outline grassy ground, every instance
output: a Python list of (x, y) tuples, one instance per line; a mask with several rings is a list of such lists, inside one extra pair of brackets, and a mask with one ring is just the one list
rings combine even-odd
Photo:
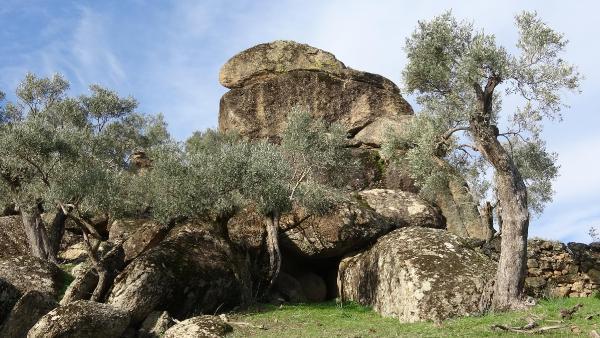
[[(438, 325), (430, 322), (409, 324), (402, 324), (392, 318), (383, 318), (369, 309), (355, 304), (336, 305), (335, 303), (286, 305), (280, 307), (269, 305), (262, 305), (244, 313), (230, 314), (230, 320), (250, 323), (256, 326), (265, 326), (265, 330), (254, 327), (234, 326), (233, 337), (280, 337), (284, 338), (299, 337), (495, 337), (502, 336), (511, 337), (528, 336), (528, 334), (518, 334), (494, 331), (490, 328), (494, 323), (510, 326), (520, 326), (527, 323), (527, 318), (534, 318), (543, 326), (565, 325), (565, 328), (544, 332), (543, 337), (589, 337), (590, 331), (595, 330), (600, 333), (600, 315), (588, 321), (587, 316), (593, 314), (600, 314), (600, 298), (566, 299), (541, 300), (538, 305), (526, 311), (513, 312), (475, 317), (466, 317), (448, 320)], [(573, 319), (560, 323), (559, 309), (572, 307), (578, 303), (584, 304), (582, 308), (574, 315)]]

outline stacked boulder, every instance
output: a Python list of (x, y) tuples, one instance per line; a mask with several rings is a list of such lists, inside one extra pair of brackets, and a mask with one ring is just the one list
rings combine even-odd
[[(332, 54), (311, 46), (290, 41), (275, 41), (270, 43), (260, 44), (241, 52), (233, 57), (222, 67), (219, 77), (221, 84), (230, 89), (221, 99), (219, 117), (219, 131), (233, 131), (252, 139), (265, 139), (278, 142), (287, 122), (287, 114), (295, 107), (304, 108), (317, 118), (342, 124), (347, 132), (349, 146), (361, 164), (361, 168), (349, 183), (354, 190), (381, 188), (417, 193), (416, 189), (406, 169), (401, 165), (385, 162), (378, 153), (389, 131), (402, 131), (413, 117), (413, 109), (402, 96), (398, 87), (390, 80), (379, 75), (355, 70), (346, 66)], [(453, 182), (445, 194), (441, 194), (436, 202), (444, 215), (449, 230), (460, 235), (485, 239), (488, 234), (479, 217), (476, 205), (462, 182)]]
[[(223, 66), (220, 73), (220, 84), (230, 89), (221, 99), (219, 118), (219, 131), (232, 131), (251, 139), (265, 139), (278, 143), (287, 122), (287, 114), (297, 107), (305, 108), (313, 117), (341, 124), (347, 131), (347, 145), (361, 164), (359, 172), (348, 185), (351, 198), (326, 216), (309, 215), (304, 210), (295, 210), (282, 219), (280, 231), (281, 244), (285, 254), (280, 279), (275, 285), (279, 294), (291, 301), (308, 299), (301, 280), (309, 275), (314, 282), (318, 277), (307, 266), (319, 267), (334, 262), (333, 284), (330, 272), (318, 271), (327, 286), (327, 295), (338, 295), (373, 307), (382, 314), (408, 321), (445, 318), (455, 315), (476, 312), (479, 302), (478, 293), (489, 277), (494, 264), (486, 256), (460, 245), (456, 235), (439, 229), (446, 228), (463, 236), (486, 237), (476, 206), (461, 182), (454, 182), (436, 206), (420, 198), (407, 170), (403, 165), (383, 160), (379, 152), (389, 130), (401, 131), (412, 119), (413, 111), (393, 82), (379, 75), (358, 71), (347, 67), (330, 53), (307, 45), (289, 41), (277, 41), (255, 46), (236, 55)], [(236, 238), (246, 247), (260, 247), (264, 220), (249, 209), (234, 217), (230, 225), (238, 233), (253, 234), (252, 240)], [(425, 263), (433, 255), (439, 264), (447, 264), (451, 267), (442, 273), (431, 273)], [(413, 305), (400, 310), (402, 302)], [(455, 293), (448, 302), (443, 299), (451, 293)], [(463, 277), (455, 271), (469, 273)], [(388, 253), (398, 254), (398, 260)], [(432, 239), (436, 239), (435, 243), (427, 244)], [(403, 273), (407, 279), (399, 279)], [(459, 286), (468, 285), (468, 290)]]

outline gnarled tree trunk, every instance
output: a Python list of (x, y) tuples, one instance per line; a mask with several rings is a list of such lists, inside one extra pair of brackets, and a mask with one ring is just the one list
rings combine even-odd
[(470, 122), (470, 131), (477, 147), (495, 169), (495, 180), (498, 200), (502, 208), (500, 213), (502, 218), (502, 233), (501, 250), (491, 307), (495, 310), (504, 310), (522, 307), (523, 289), (526, 269), (527, 249), (527, 240), (529, 221), (529, 213), (527, 205), (527, 189), (522, 177), (511, 156), (498, 140), (498, 132), (497, 127), (491, 124), (493, 113), (492, 105), (494, 88), (502, 80), (495, 76), (491, 76), (484, 90), (476, 83), (475, 88), (479, 101), (479, 112), (472, 116)]
[(53, 252), (50, 247), (50, 241), (48, 237), (47, 231), (42, 220), (40, 211), (38, 206), (31, 207), (21, 207), (20, 210), (24, 229), (30, 248), (31, 254), (36, 257), (54, 262), (56, 262), (56, 253)]
[(275, 212), (273, 214), (267, 217), (267, 248), (269, 255), (269, 288), (272, 286), (280, 271), (281, 265), (281, 255), (278, 238), (279, 218), (279, 213)]
[(55, 257), (57, 256), (60, 249), (60, 245), (63, 237), (65, 229), (65, 225), (67, 217), (62, 210), (63, 209), (58, 208), (51, 224), (48, 230), (49, 246), (50, 254)]

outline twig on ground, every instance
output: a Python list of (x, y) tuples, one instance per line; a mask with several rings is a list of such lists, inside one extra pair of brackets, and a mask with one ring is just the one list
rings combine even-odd
[(540, 327), (538, 323), (531, 319), (530, 318), (528, 324), (518, 327), (513, 327), (497, 324), (492, 325), (491, 328), (493, 330), (499, 330), (518, 333), (542, 333), (550, 330), (563, 328), (567, 325), (544, 326)]

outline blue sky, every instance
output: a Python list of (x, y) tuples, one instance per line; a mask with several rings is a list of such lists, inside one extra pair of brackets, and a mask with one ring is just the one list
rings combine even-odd
[(0, 13), (0, 88), (9, 93), (28, 70), (45, 76), (59, 71), (71, 81), (73, 94), (83, 93), (90, 83), (99, 83), (140, 100), (140, 110), (149, 113), (164, 113), (174, 136), (182, 140), (194, 131), (216, 126), (220, 96), (227, 90), (218, 84), (218, 69), (234, 54), (253, 45), (278, 39), (288, 39), (310, 44), (331, 52), (350, 67), (384, 75), (400, 85), (400, 73), (406, 61), (402, 47), (405, 39), (413, 30), (418, 20), (431, 18), (450, 8), (456, 16), (474, 21), (475, 25), (495, 34), (501, 43), (512, 47), (517, 39), (512, 16), (522, 10), (535, 10), (554, 28), (565, 33), (570, 42), (566, 56), (585, 76), (581, 95), (566, 95), (571, 108), (565, 110), (563, 123), (548, 123), (544, 134), (550, 150), (558, 152), (562, 173), (555, 186), (556, 197), (540, 218), (532, 220), (530, 235), (567, 241), (589, 241), (588, 225), (600, 225), (600, 115), (598, 111), (600, 46), (597, 39), (600, 33), (597, 16), (600, 5), (594, 1), (481, 1), (353, 1), (349, 0), (257, 1), (193, 1), (183, 0), (163, 1), (121, 0), (117, 1), (1, 0)]

